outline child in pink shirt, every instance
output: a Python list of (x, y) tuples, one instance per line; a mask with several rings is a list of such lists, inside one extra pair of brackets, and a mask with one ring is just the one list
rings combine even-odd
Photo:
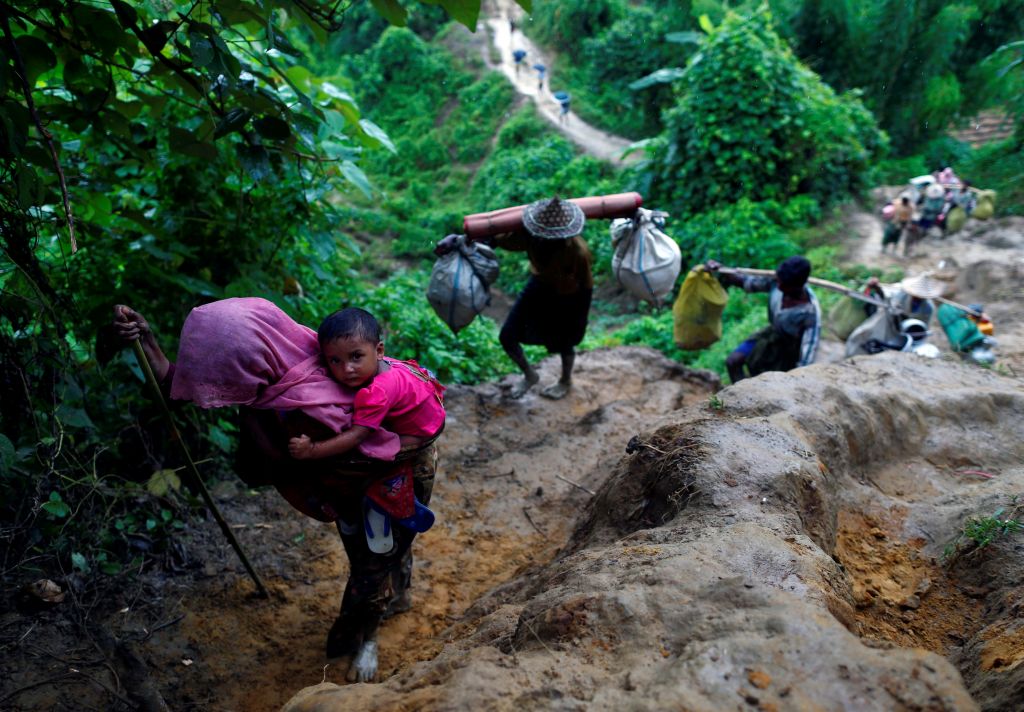
[(314, 441), (305, 435), (289, 440), (289, 454), (298, 459), (323, 458), (347, 453), (382, 427), (402, 437), (403, 445), (425, 444), (436, 437), (443, 428), (446, 416), (441, 399), (445, 388), (425, 370), (413, 361), (402, 361), (385, 357), (379, 322), (368, 312), (358, 308), (347, 308), (328, 316), (318, 330), (318, 338), (325, 363), (333, 379), (356, 391), (351, 428), (327, 440)]

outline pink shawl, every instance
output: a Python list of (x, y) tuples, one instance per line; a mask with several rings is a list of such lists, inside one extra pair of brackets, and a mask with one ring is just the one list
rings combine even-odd
[[(350, 428), (355, 392), (333, 380), (322, 365), (316, 333), (308, 327), (298, 324), (271, 302), (260, 298), (230, 298), (192, 309), (182, 328), (177, 362), (171, 386), (171, 398), (191, 401), (203, 408), (236, 405), (279, 410), (300, 410), (337, 432)], [(398, 435), (379, 429), (359, 446), (362, 454), (375, 459), (392, 460), (399, 449)]]

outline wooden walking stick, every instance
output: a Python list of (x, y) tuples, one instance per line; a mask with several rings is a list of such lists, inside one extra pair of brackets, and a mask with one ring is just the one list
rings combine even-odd
[(212, 513), (217, 523), (255, 584), (261, 597), (268, 598), (269, 594), (263, 583), (242, 549), (240, 544), (224, 518), (202, 479), (186, 444), (177, 428), (172, 414), (163, 396), (148, 358), (144, 351), (140, 340), (136, 339), (132, 343), (136, 358), (145, 375), (163, 414), (169, 425), (172, 436), (179, 444), (188, 468), (205, 504)]

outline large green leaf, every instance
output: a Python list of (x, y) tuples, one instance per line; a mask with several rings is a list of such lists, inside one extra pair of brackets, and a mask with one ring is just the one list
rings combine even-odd
[(258, 182), (264, 180), (272, 174), (272, 167), (269, 159), (269, 155), (263, 146), (255, 145), (255, 146), (244, 143), (237, 143), (236, 150), (240, 162), (248, 174), (253, 180)]
[(685, 76), (686, 72), (685, 68), (672, 67), (659, 69), (644, 77), (629, 84), (629, 88), (635, 90), (646, 88), (656, 84), (673, 82)]
[(181, 486), (181, 481), (174, 469), (163, 469), (153, 473), (146, 484), (146, 489), (155, 496), (160, 497), (166, 496), (169, 491), (179, 491)]
[(291, 130), (288, 122), (273, 116), (265, 116), (254, 121), (254, 127), (259, 134), (264, 138), (272, 140), (279, 141), (289, 138), (291, 134)]
[(46, 42), (33, 36), (22, 35), (16, 38), (16, 44), (25, 66), (27, 75), (26, 79), (30, 87), (34, 86), (37, 78), (43, 73), (57, 66), (57, 57)]
[(130, 45), (130, 41), (118, 21), (119, 16), (104, 9), (79, 3), (72, 5), (72, 17), (79, 32), (86, 33), (89, 43), (94, 47), (98, 48), (104, 57), (112, 57), (121, 46)]
[(123, 0), (111, 0), (111, 3), (119, 20), (124, 28), (131, 28), (136, 22), (138, 17), (136, 9)]
[(236, 131), (240, 131), (247, 123), (252, 116), (252, 112), (246, 109), (235, 108), (227, 112), (218, 122), (214, 131), (214, 140), (218, 139), (231, 133)]
[(396, 0), (370, 0), (373, 6), (390, 24), (405, 27), (407, 18), (407, 12), (403, 6)]
[(392, 141), (383, 129), (367, 119), (363, 119), (358, 122), (360, 127), (366, 135), (373, 139), (373, 143), (384, 147), (392, 153), (398, 153)]
[(440, 0), (440, 3), (450, 16), (471, 30), (475, 30), (480, 10), (481, 0)]
[(189, 33), (189, 49), (191, 53), (194, 65), (200, 67), (207, 67), (211, 65), (215, 58), (215, 52), (213, 43), (204, 35), (197, 33)]
[(346, 180), (360, 189), (367, 198), (372, 198), (372, 187), (365, 173), (355, 164), (350, 161), (343, 161), (340, 167), (342, 173)]

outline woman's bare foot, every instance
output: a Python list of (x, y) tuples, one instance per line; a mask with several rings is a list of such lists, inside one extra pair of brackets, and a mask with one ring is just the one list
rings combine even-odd
[(508, 396), (513, 399), (518, 399), (524, 396), (535, 384), (539, 382), (539, 375), (535, 372), (524, 375), (524, 378), (511, 389)]
[(571, 382), (566, 382), (560, 381), (541, 390), (540, 395), (546, 398), (555, 400), (565, 398), (571, 387)]

